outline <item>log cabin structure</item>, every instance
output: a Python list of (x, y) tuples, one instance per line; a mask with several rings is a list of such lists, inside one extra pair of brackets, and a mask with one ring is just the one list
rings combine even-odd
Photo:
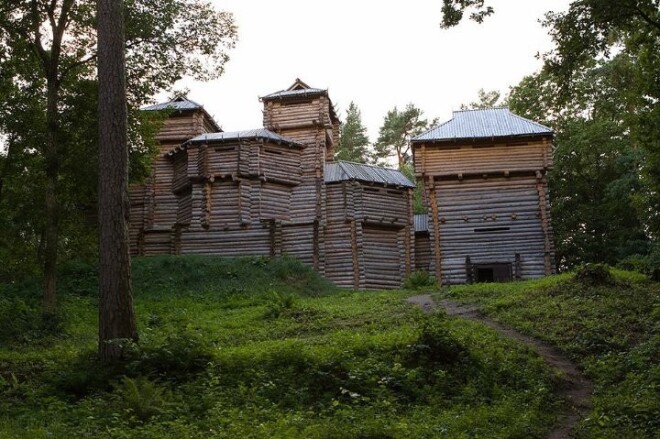
[(188, 254), (294, 256), (340, 286), (363, 289), (397, 288), (414, 267), (414, 229), (412, 221), (412, 191), (415, 186), (400, 171), (346, 162), (333, 162), (334, 150), (339, 138), (339, 121), (327, 91), (310, 87), (297, 79), (290, 88), (259, 98), (263, 105), (263, 128), (245, 131), (223, 132), (199, 104), (183, 99), (144, 108), (148, 111), (165, 110), (169, 113), (158, 136), (159, 152), (152, 164), (152, 175), (144, 184), (131, 187), (131, 215), (130, 222), (131, 250), (133, 255)]
[[(537, 278), (554, 272), (554, 252), (546, 173), (552, 166), (552, 129), (511, 113), (507, 108), (455, 111), (452, 119), (414, 138), (412, 144), (416, 179), (424, 190), (425, 202), (428, 208), (428, 223), (416, 222), (416, 251), (421, 252), (427, 239), (430, 252), (429, 270), (435, 274), (437, 283), (452, 284)], [(426, 262), (419, 258), (421, 265)]]

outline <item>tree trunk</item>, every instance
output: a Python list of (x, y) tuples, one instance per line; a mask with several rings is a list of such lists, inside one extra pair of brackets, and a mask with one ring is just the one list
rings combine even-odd
[(99, 253), (100, 257), (99, 276), (99, 355), (102, 360), (109, 362), (121, 360), (126, 340), (136, 341), (138, 337), (131, 291), (128, 222), (129, 205), (128, 192), (128, 150), (123, 18), (122, 13), (123, 2), (116, 0), (97, 0), (98, 33), (99, 117)]
[(54, 315), (56, 311), (57, 250), (59, 226), (59, 209), (57, 197), (57, 183), (59, 171), (58, 148), (58, 104), (59, 84), (56, 70), (50, 68), (47, 74), (47, 107), (46, 111), (47, 133), (44, 155), (46, 176), (44, 196), (45, 200), (45, 232), (44, 260), (43, 313), (45, 317)]

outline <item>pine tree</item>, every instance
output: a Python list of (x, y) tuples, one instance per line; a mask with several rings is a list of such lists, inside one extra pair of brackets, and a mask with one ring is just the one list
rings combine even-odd
[(355, 103), (351, 101), (346, 112), (346, 120), (341, 129), (339, 146), (335, 155), (335, 160), (342, 160), (366, 164), (367, 160), (369, 140), (366, 128), (362, 123), (360, 111)]
[(115, 0), (99, 0), (97, 4), (98, 30), (99, 124), (99, 323), (99, 354), (104, 361), (116, 361), (122, 356), (122, 347), (115, 342), (124, 339), (137, 340), (136, 321), (131, 292), (128, 223), (128, 153), (126, 75), (124, 50), (123, 2)]
[(396, 107), (388, 112), (379, 131), (379, 135), (378, 139), (374, 145), (374, 151), (371, 162), (380, 166), (386, 165), (386, 158), (394, 156), (397, 160), (397, 164), (400, 170), (410, 159), (410, 139), (428, 129), (428, 121), (422, 118), (423, 113), (422, 110), (409, 103), (403, 111), (399, 111)]

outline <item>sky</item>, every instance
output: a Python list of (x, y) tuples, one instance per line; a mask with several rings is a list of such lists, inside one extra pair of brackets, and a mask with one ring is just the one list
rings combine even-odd
[(571, 0), (490, 0), (496, 12), (481, 25), (466, 20), (456, 28), (445, 30), (440, 28), (441, 0), (376, 1), (357, 0), (211, 0), (219, 9), (232, 12), (238, 27), (238, 43), (229, 53), (230, 59), (221, 78), (206, 83), (184, 80), (176, 86), (190, 89), (189, 97), (202, 105), (227, 132), (262, 127), (262, 106), (257, 97), (287, 88), (298, 78), (315, 88), (328, 89), (330, 97), (343, 120), (350, 101), (354, 101), (361, 111), (363, 124), (367, 127), (371, 141), (375, 141), (385, 113), (395, 107), (402, 108), (411, 103), (422, 109), (429, 120), (438, 117), (441, 122), (451, 118), (451, 113), (465, 103), (476, 101), (478, 89), (497, 90), (504, 94), (524, 77), (538, 70), (542, 62), (534, 56), (552, 48), (550, 38), (539, 22), (546, 11), (565, 11)]

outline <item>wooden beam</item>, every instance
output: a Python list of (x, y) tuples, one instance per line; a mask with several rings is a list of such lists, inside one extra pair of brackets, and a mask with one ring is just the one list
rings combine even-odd
[(442, 285), (442, 257), (440, 247), (439, 224), (439, 213), (437, 203), (436, 190), (432, 180), (431, 179), (429, 190), (433, 226), (434, 236), (434, 249), (435, 271), (436, 281), (439, 287)]
[(357, 290), (360, 286), (360, 272), (358, 252), (357, 235), (357, 226), (355, 218), (350, 221), (351, 241), (352, 260), (353, 270), (353, 287)]
[(546, 203), (546, 195), (545, 180), (539, 180), (536, 185), (536, 188), (539, 195), (539, 208), (541, 220), (541, 224), (544, 236), (544, 265), (545, 275), (549, 275), (552, 274), (551, 247), (549, 227), (549, 220)]

